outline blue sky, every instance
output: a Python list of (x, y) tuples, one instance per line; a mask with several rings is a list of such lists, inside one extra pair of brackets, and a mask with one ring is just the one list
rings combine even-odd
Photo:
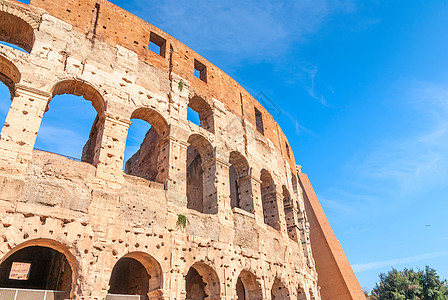
[[(447, 1), (313, 0), (289, 1), (250, 0), (208, 1), (193, 0), (183, 4), (173, 0), (159, 1), (113, 0), (116, 4), (134, 13), (188, 45), (234, 78), (254, 95), (262, 92), (282, 110), (276, 119), (288, 137), (297, 161), (309, 176), (329, 220), (362, 286), (371, 289), (377, 281), (379, 273), (395, 268), (432, 266), (444, 278), (448, 278), (448, 195), (448, 17)], [(0, 118), (9, 103), (6, 89), (0, 89)], [(41, 129), (38, 146), (48, 141)], [(47, 127), (59, 129), (54, 120)], [(136, 132), (142, 136), (147, 128)], [(64, 153), (73, 156), (80, 156), (73, 153)]]

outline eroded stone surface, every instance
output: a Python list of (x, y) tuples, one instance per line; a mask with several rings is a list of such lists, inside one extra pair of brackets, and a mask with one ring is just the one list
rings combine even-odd
[[(13, 99), (0, 139), (0, 258), (2, 263), (30, 255), (40, 255), (57, 268), (47, 275), (47, 286), (36, 284), (36, 288), (66, 290), (72, 299), (105, 299), (108, 293), (139, 294), (156, 299), (320, 299), (316, 273), (310, 247), (302, 194), (297, 184), (296, 166), (286, 138), (269, 113), (246, 91), (227, 75), (193, 51), (162, 31), (104, 0), (32, 0), (29, 6), (10, 0), (0, 0), (0, 28), (6, 28), (0, 39), (20, 45), (28, 54), (0, 44), (0, 78), (12, 91)], [(53, 96), (66, 93), (82, 96), (93, 104), (97, 114), (81, 163), (55, 154), (32, 150), (39, 128)], [(139, 151), (127, 164), (126, 175), (122, 169), (128, 127), (134, 118), (145, 120), (152, 126)], [(201, 127), (187, 121), (187, 106), (197, 111), (201, 120)], [(0, 268), (0, 286), (12, 286), (4, 271)], [(150, 41), (160, 46), (162, 52), (154, 53), (146, 48)], [(194, 76), (194, 68), (201, 72), (200, 79)]]

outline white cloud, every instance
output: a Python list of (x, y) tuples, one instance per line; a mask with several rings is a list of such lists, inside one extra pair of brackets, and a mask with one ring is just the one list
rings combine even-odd
[(379, 270), (377, 269), (396, 267), (402, 265), (416, 262), (423, 261), (436, 258), (448, 256), (448, 250), (443, 252), (439, 252), (423, 254), (409, 257), (393, 259), (380, 261), (372, 262), (357, 264), (352, 265), (353, 271), (356, 272), (361, 272), (373, 270)]

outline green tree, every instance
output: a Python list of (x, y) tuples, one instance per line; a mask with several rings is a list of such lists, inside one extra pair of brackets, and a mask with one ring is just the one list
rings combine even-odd
[(386, 274), (383, 273), (379, 275), (380, 281), (378, 285), (378, 282), (372, 292), (373, 299), (384, 300), (448, 300), (448, 284), (446, 280), (441, 280), (434, 269), (430, 269), (427, 265), (424, 271), (419, 270), (407, 269), (400, 271), (393, 269)]

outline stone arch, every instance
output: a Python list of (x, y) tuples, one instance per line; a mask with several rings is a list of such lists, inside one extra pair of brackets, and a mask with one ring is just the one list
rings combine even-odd
[(271, 300), (290, 300), (290, 294), (288, 290), (281, 280), (278, 278), (276, 278), (272, 286), (271, 293)]
[(124, 170), (126, 174), (140, 177), (152, 181), (163, 183), (167, 178), (169, 160), (167, 156), (161, 154), (161, 145), (165, 140), (169, 133), (169, 126), (166, 120), (161, 113), (153, 109), (146, 107), (139, 107), (131, 114), (131, 119), (137, 119), (145, 121), (151, 125), (137, 151), (126, 161)]
[(272, 177), (270, 173), (266, 169), (262, 169), (260, 177), (261, 183), (261, 192), (263, 209), (264, 221), (266, 224), (278, 230), (280, 230), (279, 216), (277, 200), (277, 196), (276, 187)]
[(217, 212), (217, 197), (215, 183), (215, 172), (214, 149), (210, 141), (202, 135), (197, 133), (190, 135), (188, 141), (187, 156), (186, 160), (187, 170), (186, 174), (187, 174), (186, 182), (187, 186), (187, 207), (203, 213), (213, 214)]
[(81, 161), (89, 163), (96, 166), (98, 162), (102, 135), (104, 128), (104, 116), (106, 108), (106, 103), (102, 95), (96, 87), (84, 81), (77, 79), (66, 79), (56, 83), (51, 90), (51, 97), (48, 102), (46, 110), (43, 119), (45, 119), (45, 115), (51, 108), (51, 103), (55, 96), (67, 94), (68, 95), (80, 96), (84, 99), (91, 102), (92, 105), (96, 112), (96, 116), (93, 122), (87, 141), (82, 149)]
[(251, 272), (247, 270), (243, 270), (238, 277), (236, 285), (237, 297), (238, 300), (262, 300), (262, 289), (260, 284), (257, 280), (256, 276)]
[(294, 207), (293, 200), (285, 184), (284, 186), (283, 184), (282, 189), (283, 203), (287, 229), (289, 237), (292, 239), (297, 241), (297, 237), (295, 233), (296, 231), (294, 230), (296, 225), (296, 213)]
[(109, 283), (109, 294), (128, 295), (140, 295), (153, 300), (162, 296), (163, 282), (163, 272), (161, 266), (157, 260), (149, 254), (142, 252), (132, 252), (119, 259), (115, 264), (112, 270)]
[(246, 158), (237, 151), (232, 151), (229, 157), (229, 161), (230, 165), (229, 170), (230, 190), (231, 192), (230, 196), (231, 200), (231, 207), (237, 207), (247, 211), (253, 214), (254, 206), (252, 196), (252, 190), (251, 179), (249, 175), (250, 170), (249, 165)]
[(220, 299), (220, 285), (219, 278), (214, 268), (203, 262), (196, 262), (189, 268), (188, 272), (185, 277), (186, 285), (186, 300), (193, 300), (214, 299)]
[(201, 127), (210, 132), (214, 133), (215, 129), (214, 122), (214, 116), (213, 111), (210, 104), (203, 98), (197, 95), (195, 95), (189, 99), (188, 107), (198, 113), (200, 122), (200, 127)]
[(1, 55), (0, 56), (0, 81), (7, 86), (10, 91), (11, 96), (11, 100), (13, 99), (15, 92), (15, 85), (20, 82), (21, 76), (21, 74), (18, 68), (17, 68), (15, 64), (5, 57)]
[[(40, 259), (39, 255), (51, 256), (57, 260), (61, 259), (62, 263), (58, 266), (60, 274), (64, 273), (64, 275), (60, 278), (62, 282), (60, 286), (67, 289), (70, 297), (74, 297), (76, 291), (76, 287), (78, 276), (79, 267), (77, 259), (67, 246), (57, 241), (49, 239), (40, 238), (26, 241), (14, 247), (4, 256), (0, 260), (0, 273), (3, 273), (2, 266), (6, 264), (6, 268), (10, 270), (13, 261), (18, 260), (18, 262), (32, 263), (31, 267)], [(54, 289), (55, 285), (53, 281), (51, 284), (46, 286), (50, 289)], [(61, 268), (65, 261), (70, 265), (66, 268)], [(37, 276), (43, 276), (42, 272), (38, 272)], [(47, 273), (51, 273), (53, 271), (48, 268)], [(3, 275), (1, 275), (1, 281), (5, 281)], [(59, 286), (57, 282), (55, 287)], [(33, 275), (30, 272), (30, 277)], [(47, 281), (50, 277), (49, 275)], [(39, 268), (38, 271), (42, 268)]]
[(0, 40), (8, 43), (13, 44), (23, 49), (29, 53), (31, 52), (35, 41), (35, 35), (34, 30), (38, 29), (38, 23), (25, 13), (14, 7), (4, 4), (0, 8)]

